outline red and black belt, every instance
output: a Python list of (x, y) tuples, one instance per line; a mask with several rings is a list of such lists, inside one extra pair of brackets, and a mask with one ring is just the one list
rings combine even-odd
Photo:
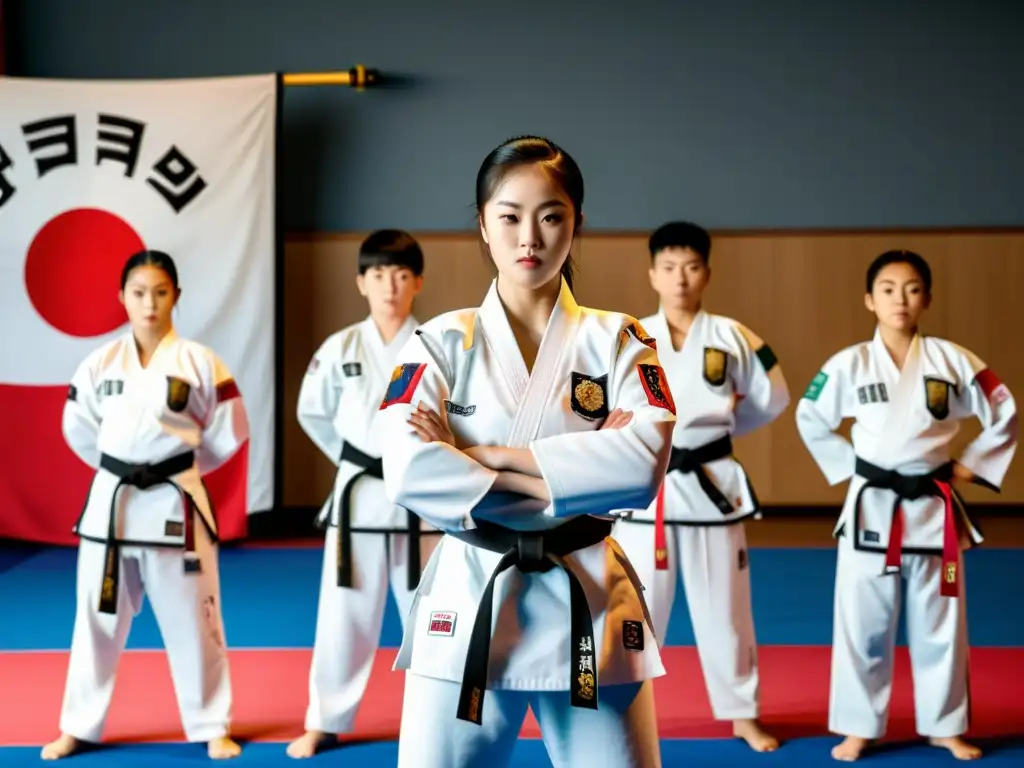
[(165, 484), (175, 487), (181, 495), (184, 506), (184, 569), (187, 574), (201, 571), (200, 562), (195, 547), (195, 532), (197, 508), (192, 497), (173, 480), (175, 476), (187, 471), (194, 465), (194, 453), (189, 451), (154, 464), (136, 464), (125, 462), (107, 454), (101, 454), (100, 468), (118, 477), (119, 481), (112, 492), (105, 555), (105, 565), (99, 604), (99, 612), (116, 615), (119, 589), (120, 563), (120, 547), (117, 535), (117, 491), (126, 486), (145, 490)]
[[(892, 519), (883, 573), (895, 574), (900, 572), (904, 526), (902, 502), (915, 500), (928, 496), (940, 497), (944, 503), (944, 517), (942, 559), (941, 596), (956, 597), (959, 592), (959, 577), (957, 564), (959, 559), (960, 541), (959, 517), (955, 511), (951, 482), (953, 465), (951, 461), (930, 473), (921, 475), (904, 475), (892, 470), (886, 470), (857, 457), (855, 472), (866, 481), (859, 490), (855, 502), (855, 521), (859, 521), (861, 498), (865, 490), (873, 488), (889, 490), (896, 494), (892, 512)], [(855, 537), (859, 535), (859, 523), (855, 522)]]

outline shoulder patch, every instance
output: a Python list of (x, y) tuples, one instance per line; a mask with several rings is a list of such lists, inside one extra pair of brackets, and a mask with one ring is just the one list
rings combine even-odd
[(997, 405), (1002, 403), (1009, 399), (1010, 395), (1009, 389), (991, 369), (986, 368), (975, 375), (975, 380), (984, 395), (992, 405)]
[(427, 366), (427, 363), (404, 363), (395, 367), (379, 410), (383, 410), (392, 405), (410, 403), (420, 380)]
[(223, 381), (216, 385), (216, 400), (218, 404), (241, 397), (240, 391), (235, 380), (232, 378)]
[(755, 352), (757, 358), (761, 363), (766, 373), (771, 371), (777, 365), (778, 361), (774, 352), (768, 344), (762, 344)]
[(666, 376), (660, 365), (650, 364), (638, 364), (637, 369), (648, 401), (652, 406), (664, 408), (676, 416), (676, 410)]
[(812, 402), (817, 401), (830, 376), (820, 369), (808, 386), (802, 397)]
[(313, 357), (307, 367), (306, 373), (309, 375), (314, 374), (318, 370), (319, 366), (319, 360), (317, 357)]
[(70, 384), (68, 390), (67, 396), (67, 400), (73, 402), (77, 401), (77, 388), (74, 384)]
[(656, 351), (657, 347), (656, 341), (653, 337), (649, 336), (639, 321), (634, 321), (620, 332), (619, 345), (618, 349), (620, 353), (624, 348), (631, 336), (641, 343)]

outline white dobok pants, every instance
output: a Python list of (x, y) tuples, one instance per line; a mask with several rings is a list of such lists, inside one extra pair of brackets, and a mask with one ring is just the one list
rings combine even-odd
[(966, 733), (969, 719), (968, 650), (964, 570), (962, 553), (958, 563), (960, 597), (951, 598), (940, 596), (941, 557), (937, 555), (902, 555), (901, 575), (882, 575), (885, 554), (855, 551), (850, 535), (839, 536), (834, 603), (834, 631), (831, 671), (829, 729), (836, 733), (870, 739), (880, 738), (885, 734), (892, 686), (894, 651), (901, 600), (905, 600), (907, 638), (912, 668), (917, 732), (925, 737), (951, 737)]
[(117, 611), (115, 616), (98, 612), (104, 569), (105, 544), (81, 540), (78, 553), (76, 598), (77, 606), (59, 730), (82, 741), (97, 742), (101, 740), (113, 692), (117, 667), (134, 618), (142, 608), (144, 595), (150, 602), (165, 646), (185, 736), (189, 742), (203, 742), (229, 735), (232, 701), (227, 650), (221, 614), (217, 546), (211, 542), (204, 525), (196, 525), (196, 551), (202, 568), (200, 573), (184, 573), (182, 549), (150, 547), (121, 547)]
[(759, 677), (756, 641), (752, 611), (749, 561), (744, 523), (710, 526), (666, 525), (668, 569), (655, 570), (654, 525), (623, 520), (618, 522), (612, 535), (622, 546), (645, 588), (644, 593), (660, 647), (664, 644), (676, 590), (676, 573), (680, 576), (685, 593), (706, 687), (714, 717), (719, 720), (753, 719), (759, 717)]
[[(337, 551), (338, 527), (330, 526), (326, 533), (315, 637), (309, 680), (309, 701), (305, 721), (306, 730), (337, 734), (351, 732), (360, 703), (364, 695), (378, 649), (389, 584), (395, 598), (403, 629), (416, 592), (407, 589), (408, 539), (406, 534), (352, 532), (352, 588), (337, 586)], [(421, 562), (426, 564), (441, 535), (421, 534)]]
[(660, 768), (661, 762), (652, 682), (602, 687), (599, 691), (599, 708), (594, 710), (571, 707), (569, 691), (522, 691), (488, 690), (484, 699), (481, 725), (459, 720), (455, 716), (462, 686), (455, 682), (425, 677), (410, 672), (406, 674), (397, 768), (503, 768), (508, 765), (529, 706), (536, 716), (548, 755), (554, 768)]

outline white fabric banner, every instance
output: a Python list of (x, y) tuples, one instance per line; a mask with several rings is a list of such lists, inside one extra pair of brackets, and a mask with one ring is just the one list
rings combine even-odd
[[(0, 408), (4, 414), (16, 409), (14, 440), (4, 439), (10, 450), (26, 454), (20, 461), (0, 464), (0, 536), (63, 541), (83, 504), (89, 474), (73, 464), (60, 432), (60, 414), (69, 379), (80, 361), (91, 351), (126, 328), (126, 317), (118, 299), (122, 266), (131, 254), (144, 248), (167, 251), (177, 263), (182, 294), (174, 319), (178, 333), (212, 347), (231, 369), (244, 397), (251, 424), (251, 438), (241, 470), (247, 477), (247, 494), (226, 494), (225, 499), (245, 499), (243, 513), (271, 509), (274, 497), (276, 167), (278, 80), (275, 74), (243, 77), (149, 81), (62, 81), (0, 77), (0, 323)], [(211, 483), (211, 496), (224, 495), (225, 477)], [(236, 525), (225, 519), (222, 529), (228, 539)], [(233, 514), (221, 504), (217, 517)], [(71, 473), (71, 483), (52, 475)], [(52, 486), (73, 485), (68, 493)]]

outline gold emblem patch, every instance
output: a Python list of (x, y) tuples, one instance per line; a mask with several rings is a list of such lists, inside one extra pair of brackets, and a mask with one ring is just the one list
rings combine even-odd
[(607, 375), (592, 377), (573, 372), (571, 376), (571, 385), (572, 389), (570, 399), (571, 407), (574, 412), (588, 420), (595, 420), (606, 417), (608, 413), (608, 406), (606, 392)]
[(726, 382), (727, 362), (727, 356), (724, 351), (710, 347), (705, 347), (704, 351), (703, 374), (706, 382), (712, 386), (717, 387), (721, 386)]
[(949, 413), (949, 397), (950, 383), (941, 379), (933, 378), (925, 378), (926, 407), (936, 420), (942, 420), (948, 417)]
[(584, 410), (591, 412), (599, 410), (604, 404), (604, 393), (601, 387), (596, 384), (592, 381), (583, 381), (576, 385), (574, 392), (576, 399)]
[(191, 388), (189, 384), (185, 381), (176, 377), (168, 376), (167, 406), (171, 411), (179, 413), (185, 410), (188, 403)]
[(577, 679), (578, 687), (578, 696), (582, 699), (589, 701), (594, 698), (595, 688), (595, 682), (594, 675), (589, 672), (584, 672), (579, 674)]
[(945, 578), (946, 582), (952, 584), (956, 582), (956, 563), (951, 563), (946, 566)]

